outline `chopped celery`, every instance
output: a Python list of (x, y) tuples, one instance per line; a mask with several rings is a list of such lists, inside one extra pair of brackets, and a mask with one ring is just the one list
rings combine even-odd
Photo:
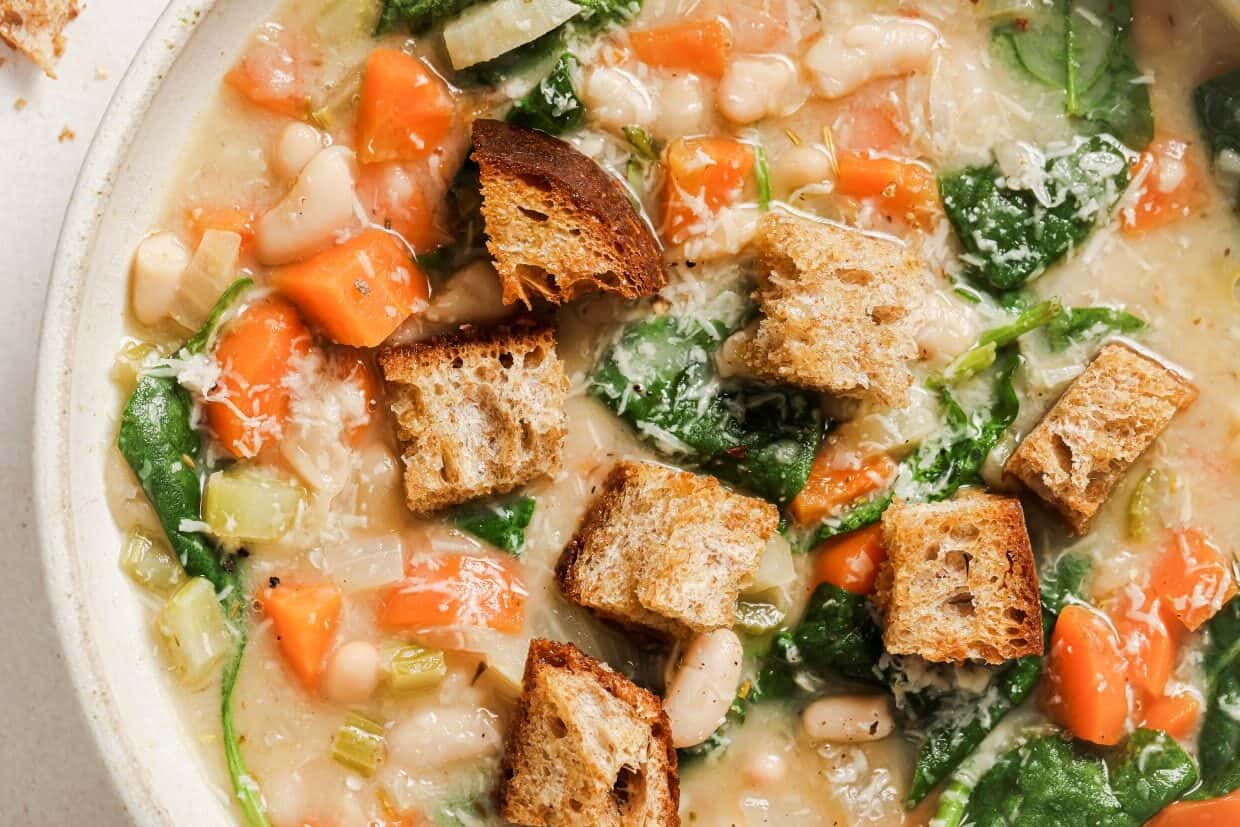
[(429, 649), (413, 644), (399, 644), (385, 649), (382, 660), (386, 673), (388, 682), (392, 689), (403, 692), (425, 689), (437, 684), (446, 676), (446, 665), (443, 652), (439, 650)]
[(187, 579), (183, 567), (167, 543), (136, 528), (131, 531), (122, 550), (120, 561), (121, 568), (135, 583), (156, 594), (165, 597), (173, 593)]
[(344, 722), (334, 735), (331, 755), (334, 760), (366, 777), (371, 777), (384, 758), (385, 748), (385, 729), (382, 724), (356, 712), (349, 712)]
[(1142, 542), (1148, 538), (1157, 503), (1158, 491), (1161, 481), (1161, 475), (1158, 469), (1150, 469), (1139, 480), (1133, 491), (1129, 502), (1127, 531), (1129, 539)]
[(233, 637), (228, 627), (213, 585), (204, 577), (194, 577), (179, 587), (167, 601), (157, 617), (156, 628), (165, 648), (172, 670), (185, 685), (198, 689), (207, 682), (218, 665), (224, 660), (233, 644)]
[(113, 366), (111, 376), (126, 396), (132, 393), (141, 373), (144, 364), (148, 357), (159, 352), (158, 348), (152, 343), (129, 339), (125, 342), (117, 353)]
[(785, 620), (787, 613), (782, 607), (768, 602), (752, 601), (741, 599), (737, 605), (735, 619), (735, 626), (745, 634), (754, 635), (764, 634), (778, 629)]
[(206, 482), (203, 517), (214, 536), (224, 539), (242, 541), (278, 540), (288, 531), (307, 498), (307, 493), (302, 486), (272, 470), (253, 466), (237, 465), (225, 470), (212, 473)]

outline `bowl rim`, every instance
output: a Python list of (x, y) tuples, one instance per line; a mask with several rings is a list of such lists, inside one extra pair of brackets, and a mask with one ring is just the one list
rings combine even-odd
[(74, 451), (69, 443), (73, 369), (69, 361), (79, 326), (85, 273), (119, 168), (126, 162), (131, 144), (167, 74), (203, 18), (216, 4), (216, 0), (170, 0), (142, 41), (103, 114), (83, 160), (58, 236), (44, 306), (39, 342), (31, 428), (33, 452), (32, 474), (35, 535), (43, 570), (44, 590), (50, 603), (59, 642), (80, 709), (89, 726), (99, 756), (128, 815), (141, 825), (172, 824), (172, 820), (151, 780), (143, 770), (103, 674), (82, 603), (76, 545), (69, 523), (72, 511), (68, 468)]

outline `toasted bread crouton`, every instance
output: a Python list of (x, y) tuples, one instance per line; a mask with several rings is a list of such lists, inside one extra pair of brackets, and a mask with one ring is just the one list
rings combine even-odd
[(1195, 387), (1183, 374), (1118, 341), (1105, 345), (1009, 458), (1004, 473), (1016, 477), (1063, 516), (1075, 533), (1082, 534), (1121, 477), (1162, 432), (1177, 413), (1190, 405), (1198, 395)]
[(913, 375), (905, 365), (920, 353), (912, 335), (912, 310), (923, 291), (921, 263), (898, 243), (869, 236), (860, 232), (773, 212), (762, 219), (756, 238), (760, 283), (755, 295), (761, 314), (759, 321), (741, 334), (735, 348), (740, 362), (754, 375), (835, 395), (872, 399), (898, 408), (906, 404)]
[(48, 77), (55, 78), (54, 64), (63, 52), (64, 42), (62, 32), (67, 23), (75, 18), (79, 11), (77, 0), (0, 0), (0, 39), (41, 67)]
[(524, 325), (472, 330), (382, 351), (379, 357), (404, 461), (406, 500), (411, 511), (420, 516), (482, 496), (508, 492), (559, 467), (566, 428), (565, 402), (569, 383), (556, 353), (554, 331), (548, 327)]
[(766, 542), (778, 527), (778, 510), (771, 504), (727, 490), (718, 480), (646, 462), (621, 462), (612, 470), (560, 560), (556, 572), (566, 597), (617, 623), (676, 638), (731, 626), (740, 589), (757, 568)]
[(658, 698), (569, 644), (535, 638), (530, 645), (523, 681), (523, 695), (506, 741), (500, 794), (503, 817), (512, 823), (534, 827), (613, 827), (676, 827), (679, 823), (679, 788), (676, 752), (672, 746), (669, 720)]
[(479, 166), (487, 245), (502, 279), (504, 303), (522, 302), (529, 306), (533, 295), (554, 303), (564, 303), (590, 292), (605, 291), (631, 299), (655, 293), (666, 284), (659, 246), (650, 228), (630, 202), (625, 190), (592, 160), (565, 143), (544, 133), (494, 120), (480, 119), (472, 124), (473, 157)]
[(996, 665), (1009, 659), (1044, 652), (1038, 578), (1020, 501), (1014, 498), (968, 492), (948, 501), (916, 504), (896, 502), (882, 516), (883, 543), (888, 555), (880, 570), (874, 600), (884, 619), (884, 644), (892, 654), (913, 654), (934, 662), (982, 661)]

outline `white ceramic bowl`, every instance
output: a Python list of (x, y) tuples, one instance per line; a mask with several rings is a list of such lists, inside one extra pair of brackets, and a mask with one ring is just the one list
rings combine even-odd
[(131, 250), (154, 220), (195, 117), (216, 92), (220, 77), (253, 30), (275, 5), (275, 0), (172, 0), (129, 67), (92, 143), (67, 212), (54, 263), (44, 318), (36, 393), (34, 436), (35, 501), (45, 577), (68, 667), (107, 766), (135, 822), (141, 825), (234, 825), (225, 794), (205, 782), (211, 775), (176, 709), (151, 638), (140, 592), (129, 583), (116, 563), (121, 540), (107, 505), (104, 475), (106, 452), (113, 450), (120, 399), (108, 376), (123, 326)]

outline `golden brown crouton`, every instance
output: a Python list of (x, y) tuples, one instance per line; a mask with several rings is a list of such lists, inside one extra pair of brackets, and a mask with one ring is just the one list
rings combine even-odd
[(715, 479), (644, 462), (621, 462), (612, 470), (556, 567), (561, 589), (568, 598), (615, 622), (675, 637), (732, 626), (738, 592), (757, 567), (766, 542), (776, 530), (779, 517), (774, 505), (727, 490)]
[(569, 385), (555, 350), (555, 335), (550, 327), (524, 325), (474, 330), (386, 350), (379, 356), (403, 454), (406, 496), (409, 509), (420, 516), (485, 495), (505, 493), (559, 467), (566, 428), (565, 401)]
[(763, 219), (756, 238), (760, 284), (755, 295), (761, 314), (759, 321), (740, 335), (736, 354), (749, 371), (762, 377), (836, 395), (862, 398), (871, 397), (888, 406), (905, 405), (913, 377), (905, 364), (919, 355), (911, 330), (911, 312), (923, 291), (921, 263), (897, 242), (880, 239), (853, 230), (773, 212)]
[(651, 229), (632, 205), (623, 187), (590, 159), (562, 141), (540, 132), (483, 118), (473, 123), (473, 158), (479, 165), (487, 243), (501, 278), (505, 304), (520, 300), (529, 306), (532, 295), (562, 304), (590, 292), (607, 291), (631, 300), (656, 292), (665, 285), (660, 249)]
[(658, 698), (569, 644), (536, 638), (530, 645), (523, 682), (523, 695), (506, 742), (500, 794), (504, 819), (528, 827), (674, 827), (678, 825), (679, 788), (676, 752), (672, 746), (669, 721)]
[(880, 570), (874, 601), (884, 618), (884, 647), (893, 654), (914, 654), (933, 662), (983, 661), (994, 664), (1043, 651), (1039, 588), (1034, 560), (1019, 499), (965, 491), (949, 501), (922, 504), (894, 503), (882, 517), (883, 542), (888, 555)]
[(55, 78), (54, 63), (62, 53), (64, 44), (62, 33), (65, 25), (76, 17), (79, 11), (77, 0), (0, 0), (0, 39), (40, 66), (48, 77)]
[(1082, 534), (1125, 472), (1155, 440), (1176, 414), (1194, 402), (1198, 391), (1184, 375), (1120, 342), (1107, 344), (1017, 448), (1005, 465), (1005, 472), (1017, 478), (1062, 514), (1075, 533)]

